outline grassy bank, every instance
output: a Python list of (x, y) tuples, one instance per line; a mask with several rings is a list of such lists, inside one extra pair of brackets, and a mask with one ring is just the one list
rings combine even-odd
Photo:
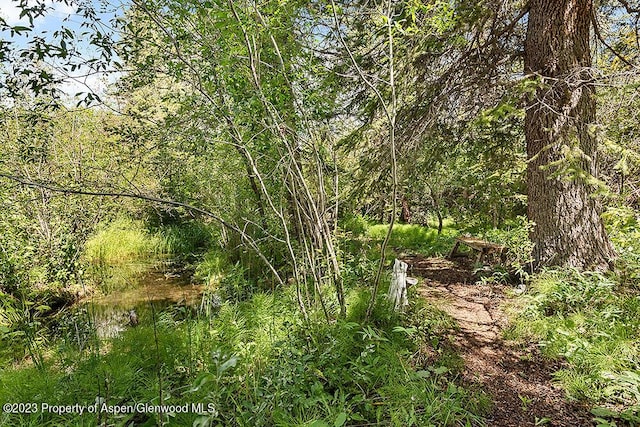
[(376, 325), (363, 326), (358, 321), (364, 307), (364, 290), (351, 290), (349, 319), (331, 325), (321, 322), (303, 323), (295, 310), (291, 288), (271, 294), (257, 293), (243, 303), (224, 303), (209, 310), (212, 316), (205, 316), (203, 310), (191, 315), (172, 309), (158, 313), (155, 319), (137, 328), (130, 328), (117, 338), (105, 342), (90, 337), (81, 350), (71, 335), (53, 342), (42, 366), (3, 367), (0, 373), (0, 402), (31, 402), (63, 405), (104, 403), (108, 405), (131, 406), (141, 403), (176, 405), (195, 403), (215, 404), (215, 412), (210, 414), (142, 414), (59, 415), (48, 413), (25, 415), (1, 414), (2, 425), (94, 425), (100, 422), (112, 425), (169, 421), (170, 425), (273, 425), (340, 425), (383, 422), (393, 425), (454, 425), (482, 423), (479, 414), (489, 406), (485, 398), (455, 385), (456, 368), (449, 358), (425, 362), (417, 356), (445, 319), (416, 304), (406, 318), (397, 317), (380, 307)]
[(214, 230), (208, 225), (195, 221), (156, 227), (149, 230), (143, 222), (126, 217), (119, 217), (112, 221), (100, 225), (97, 230), (86, 242), (84, 254), (85, 260), (93, 264), (100, 264), (113, 266), (167, 257), (179, 258), (185, 260), (201, 254), (213, 241)]
[[(55, 271), (38, 273), (44, 266), (36, 264), (31, 270), (14, 274), (23, 278), (13, 288), (0, 286), (0, 362), (11, 364), (15, 361), (27, 360), (37, 365), (41, 364), (51, 348), (58, 315), (62, 315), (78, 300), (94, 294), (104, 294), (124, 290), (136, 285), (137, 278), (152, 269), (167, 263), (175, 263), (183, 268), (187, 263), (196, 261), (212, 238), (212, 233), (208, 226), (196, 222), (148, 229), (142, 221), (121, 216), (98, 226), (93, 234), (87, 237), (82, 247), (82, 252), (71, 265), (64, 269), (74, 272), (67, 275), (65, 280), (44, 280), (50, 276), (55, 276)], [(11, 291), (5, 293), (3, 289)]]
[(207, 247), (212, 244), (214, 232), (209, 226), (199, 222), (191, 222), (158, 227), (149, 230), (142, 221), (120, 216), (112, 221), (101, 225), (87, 241), (83, 258), (88, 270), (87, 285), (95, 287), (100, 291), (107, 293), (126, 288), (139, 275), (161, 263), (172, 263), (183, 267), (200, 261)]
[[(103, 292), (115, 291), (128, 284), (131, 265), (149, 266), (153, 261), (180, 254), (182, 262), (192, 262), (196, 280), (207, 285), (202, 303), (197, 307), (173, 306), (163, 310), (156, 308), (141, 316), (139, 327), (128, 327), (116, 338), (99, 339), (92, 317), (85, 311), (68, 311), (51, 328), (23, 322), (12, 326), (14, 332), (24, 332), (20, 341), (23, 352), (4, 353), (0, 374), (0, 402), (31, 402), (41, 404), (134, 408), (137, 404), (162, 405), (203, 404), (204, 412), (172, 413), (130, 413), (58, 414), (40, 411), (32, 414), (0, 414), (0, 424), (13, 426), (40, 425), (167, 425), (328, 426), (380, 423), (399, 426), (452, 425), (479, 425), (491, 402), (482, 393), (467, 390), (456, 384), (461, 362), (449, 348), (441, 346), (441, 335), (453, 326), (449, 318), (437, 309), (424, 306), (414, 297), (410, 310), (402, 316), (391, 312), (382, 297), (370, 324), (361, 323), (368, 300), (367, 278), (377, 259), (376, 246), (384, 226), (371, 225), (363, 236), (346, 236), (342, 243), (346, 248), (367, 250), (344, 252), (349, 312), (346, 318), (331, 324), (313, 313), (309, 322), (303, 321), (296, 307), (294, 287), (266, 291), (257, 285), (243, 265), (230, 263), (227, 254), (211, 245), (211, 233), (199, 225), (147, 230), (140, 221), (121, 219), (101, 227), (87, 243), (85, 256)], [(429, 230), (414, 236), (415, 226), (400, 226), (394, 234), (394, 244), (422, 250), (437, 250), (440, 238)]]

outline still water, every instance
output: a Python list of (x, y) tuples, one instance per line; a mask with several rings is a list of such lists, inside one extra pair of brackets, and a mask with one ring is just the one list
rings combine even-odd
[[(154, 317), (163, 310), (170, 308), (182, 308), (189, 309), (198, 306), (201, 300), (204, 286), (191, 284), (188, 277), (155, 271), (149, 271), (132, 281), (130, 286), (125, 289), (112, 292), (106, 295), (93, 297), (85, 301), (83, 307), (91, 317), (98, 337), (105, 338), (113, 338), (128, 327), (134, 327), (135, 320), (140, 324), (152, 324)], [(136, 319), (132, 319), (132, 309)]]

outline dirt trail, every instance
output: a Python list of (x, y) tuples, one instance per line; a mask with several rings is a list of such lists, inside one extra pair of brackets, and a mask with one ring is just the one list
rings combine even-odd
[[(501, 338), (507, 319), (501, 307), (506, 297), (504, 286), (475, 283), (470, 262), (463, 257), (452, 261), (441, 258), (426, 258), (418, 256), (407, 256), (402, 259), (410, 265), (409, 275), (422, 278), (419, 283), (418, 292), (425, 298), (446, 312), (457, 321), (460, 329), (454, 332), (454, 344), (465, 362), (463, 379), (466, 384), (478, 387), (493, 397), (494, 405), (491, 413), (487, 418), (487, 425), (499, 427), (532, 426), (538, 425), (575, 427), (593, 425), (587, 408), (566, 400), (564, 392), (551, 381), (551, 373), (558, 368), (542, 358), (535, 347), (525, 349), (513, 345)], [(542, 419), (549, 419), (545, 424)]]

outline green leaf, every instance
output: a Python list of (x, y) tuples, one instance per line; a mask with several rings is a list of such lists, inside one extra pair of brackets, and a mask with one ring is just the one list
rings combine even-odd
[(416, 374), (419, 378), (427, 378), (432, 375), (431, 374), (429, 371), (423, 370), (419, 370), (421, 371), (417, 371)]
[(435, 374), (440, 375), (444, 374), (450, 370), (445, 366), (440, 366), (432, 370)]
[(13, 26), (15, 27), (11, 27), (11, 31), (16, 33), (19, 34), (22, 32), (25, 32), (32, 31), (32, 28), (24, 26)]
[(197, 392), (204, 385), (212, 380), (214, 378), (209, 374), (208, 373), (203, 375), (196, 379), (194, 383), (192, 388), (187, 391), (189, 392)]
[(220, 375), (226, 371), (236, 366), (238, 359), (236, 356), (231, 356), (228, 360), (221, 364), (218, 368), (218, 375)]
[(614, 417), (614, 418), (618, 416), (618, 413), (607, 408), (601, 407), (593, 407), (590, 412), (594, 415), (598, 417)]
[(334, 422), (334, 427), (340, 427), (344, 425), (347, 419), (347, 415), (345, 412), (341, 412), (337, 417), (335, 421)]

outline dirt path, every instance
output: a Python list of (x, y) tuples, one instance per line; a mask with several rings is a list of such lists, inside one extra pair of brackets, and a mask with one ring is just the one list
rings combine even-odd
[[(463, 380), (468, 385), (475, 385), (493, 397), (494, 407), (487, 419), (487, 426), (505, 427), (546, 425), (544, 426), (592, 426), (588, 408), (566, 401), (564, 391), (551, 382), (551, 373), (558, 368), (541, 358), (535, 347), (523, 349), (502, 339), (502, 331), (508, 321), (500, 306), (506, 299), (504, 286), (476, 283), (469, 260), (460, 257), (454, 262), (441, 258), (427, 258), (416, 256), (407, 256), (402, 259), (410, 265), (410, 276), (421, 277), (417, 290), (420, 294), (453, 317), (459, 325), (459, 330), (454, 332), (454, 344), (465, 362)], [(550, 420), (543, 424), (542, 419)]]

